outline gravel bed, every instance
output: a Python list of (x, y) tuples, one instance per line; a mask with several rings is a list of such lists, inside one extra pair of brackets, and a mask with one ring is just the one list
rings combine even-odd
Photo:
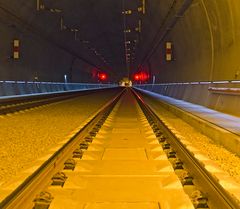
[(236, 182), (240, 183), (240, 158), (223, 147), (217, 144), (215, 144), (213, 140), (205, 135), (204, 135), (184, 121), (172, 113), (168, 111), (164, 108), (160, 106), (158, 102), (156, 100), (155, 102), (147, 98), (143, 99), (153, 108), (161, 118), (167, 121), (173, 127), (180, 132), (182, 136), (184, 136), (187, 140), (191, 142), (193, 146), (200, 150), (202, 152), (212, 160), (216, 162), (218, 165), (220, 167), (236, 180)]
[(11, 114), (0, 117), (0, 182), (5, 182), (24, 169), (28, 168), (36, 159), (40, 157), (49, 149), (55, 145), (65, 137), (91, 115), (107, 102), (111, 98), (116, 95), (119, 90), (115, 89), (113, 90), (108, 90), (108, 93), (100, 92), (83, 96), (73, 99), (47, 105), (43, 107), (16, 114)]

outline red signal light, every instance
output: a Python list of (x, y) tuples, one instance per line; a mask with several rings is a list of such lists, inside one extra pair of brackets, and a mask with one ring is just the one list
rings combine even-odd
[(104, 74), (103, 73), (100, 77), (101, 80), (105, 80), (106, 79), (106, 75)]
[(100, 73), (99, 72), (98, 77), (100, 81), (105, 81), (107, 78), (107, 74), (105, 73)]
[(134, 75), (134, 80), (137, 81), (140, 79), (140, 76), (137, 74)]
[(134, 80), (137, 81), (141, 81), (145, 82), (146, 81), (149, 79), (149, 74), (146, 72), (145, 72), (142, 71), (134, 75)]

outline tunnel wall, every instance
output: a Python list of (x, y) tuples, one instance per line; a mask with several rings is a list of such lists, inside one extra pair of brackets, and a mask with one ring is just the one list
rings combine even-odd
[[(150, 79), (149, 83), (155, 82), (157, 85), (143, 85), (142, 88), (175, 98), (180, 99), (205, 106), (216, 110), (235, 115), (240, 115), (239, 105), (240, 101), (240, 87), (238, 82), (233, 82), (240, 79), (240, 60), (239, 56), (240, 52), (240, 1), (224, 0), (181, 0), (177, 1), (171, 0), (165, 0), (158, 4), (155, 0), (154, 8), (159, 14), (159, 18), (152, 21), (155, 27), (158, 25), (162, 26), (159, 35), (159, 44), (154, 52), (147, 61), (151, 64), (151, 76), (155, 76), (156, 80)], [(172, 42), (172, 61), (166, 61), (166, 42)], [(176, 15), (186, 2), (191, 2), (190, 5), (186, 10), (183, 15), (178, 16)], [(172, 25), (170, 24), (175, 17), (176, 23)], [(174, 6), (169, 10), (171, 2)], [(166, 15), (171, 11), (169, 17)], [(217, 90), (212, 90), (212, 88), (217, 88)], [(217, 81), (226, 81), (221, 83)], [(148, 6), (151, 7), (151, 2)]]
[[(32, 33), (25, 29), (20, 27), (14, 23), (10, 24), (2, 20), (0, 23), (0, 34), (1, 38), (0, 45), (0, 80), (14, 80), (33, 81), (37, 79), (39, 81), (60, 82), (64, 82), (64, 74), (70, 76), (71, 70), (73, 74), (73, 82), (91, 82), (91, 74), (90, 70), (92, 66), (78, 59), (73, 63), (74, 57), (70, 54), (65, 51), (60, 49), (49, 42)], [(20, 45), (19, 49), (20, 53), (20, 59), (14, 60), (13, 57), (13, 39), (20, 39)], [(1, 18), (3, 14), (0, 14), (0, 18)]]
[(84, 90), (91, 89), (106, 88), (115, 87), (115, 85), (109, 84), (105, 84), (97, 83), (99, 84), (81, 83), (67, 83), (47, 82), (34, 82), (28, 81), (30, 82), (20, 81), (0, 81), (0, 97), (9, 96), (24, 95), (33, 94), (46, 93), (61, 92), (65, 91)]
[[(240, 78), (240, 61), (239, 57), (240, 51), (240, 1), (224, 0), (193, 0), (190, 6), (186, 11), (183, 16), (178, 18), (177, 22), (172, 28), (168, 28), (169, 31), (155, 52), (148, 61), (151, 63), (153, 76), (155, 74), (157, 83), (176, 82), (203, 81), (230, 80), (236, 80)], [(169, 62), (165, 61), (165, 43), (170, 40), (173, 44), (173, 61)], [(167, 13), (167, 6), (164, 11), (162, 7), (158, 9), (163, 15)], [(165, 0), (166, 4), (169, 4), (170, 0)], [(188, 0), (181, 0), (182, 4)], [(159, 7), (156, 3), (155, 7)]]
[(207, 107), (218, 111), (237, 116), (240, 116), (240, 111), (239, 107), (240, 103), (240, 82), (235, 82), (237, 83), (231, 82), (226, 81), (224, 82), (193, 82), (179, 83), (157, 84), (153, 85), (149, 84), (143, 85), (134, 85), (139, 88), (157, 93), (162, 95), (171, 97), (177, 99), (182, 100)]

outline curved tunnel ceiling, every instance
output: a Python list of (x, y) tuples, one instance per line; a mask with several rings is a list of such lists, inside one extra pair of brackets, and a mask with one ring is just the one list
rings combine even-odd
[[(113, 82), (119, 80), (124, 76), (130, 75), (141, 67), (145, 67), (151, 74), (157, 77), (157, 81), (164, 82), (223, 79), (236, 79), (239, 66), (236, 55), (239, 51), (238, 43), (240, 30), (236, 29), (238, 25), (239, 13), (236, 9), (240, 3), (233, 3), (228, 0), (217, 1), (213, 0), (135, 0), (131, 1), (123, 0), (51, 0), (0, 0), (0, 23), (13, 31), (10, 36), (17, 37), (19, 33), (24, 33), (30, 39), (34, 36), (66, 53), (68, 55), (56, 55), (55, 60), (61, 60), (61, 64), (52, 63), (55, 58), (49, 58), (48, 62), (43, 67), (52, 67), (60, 70), (64, 65), (63, 73), (73, 66), (74, 59), (84, 62), (79, 68), (89, 71), (93, 68), (108, 72), (111, 76)], [(165, 45), (166, 41), (172, 41), (174, 48), (174, 61), (169, 63), (165, 61)], [(225, 49), (229, 51), (228, 57), (230, 61), (231, 75), (225, 72), (222, 65), (227, 66), (220, 57), (224, 57)], [(44, 55), (49, 51), (50, 56), (54, 57), (55, 51), (50, 49), (42, 50)], [(52, 71), (53, 80), (59, 80), (56, 75), (58, 71)], [(3, 65), (14, 68), (15, 64), (5, 64)], [(32, 50), (26, 47), (29, 55)], [(190, 71), (195, 68), (195, 72)]]

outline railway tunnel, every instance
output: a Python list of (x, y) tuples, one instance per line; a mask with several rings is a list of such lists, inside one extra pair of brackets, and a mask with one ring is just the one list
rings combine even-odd
[(0, 208), (68, 209), (136, 209), (177, 209), (208, 208), (213, 209), (240, 208), (240, 129), (239, 125), (240, 65), (239, 57), (240, 49), (240, 2), (231, 0), (106, 0), (58, 0), (0, 0), (0, 154)]

